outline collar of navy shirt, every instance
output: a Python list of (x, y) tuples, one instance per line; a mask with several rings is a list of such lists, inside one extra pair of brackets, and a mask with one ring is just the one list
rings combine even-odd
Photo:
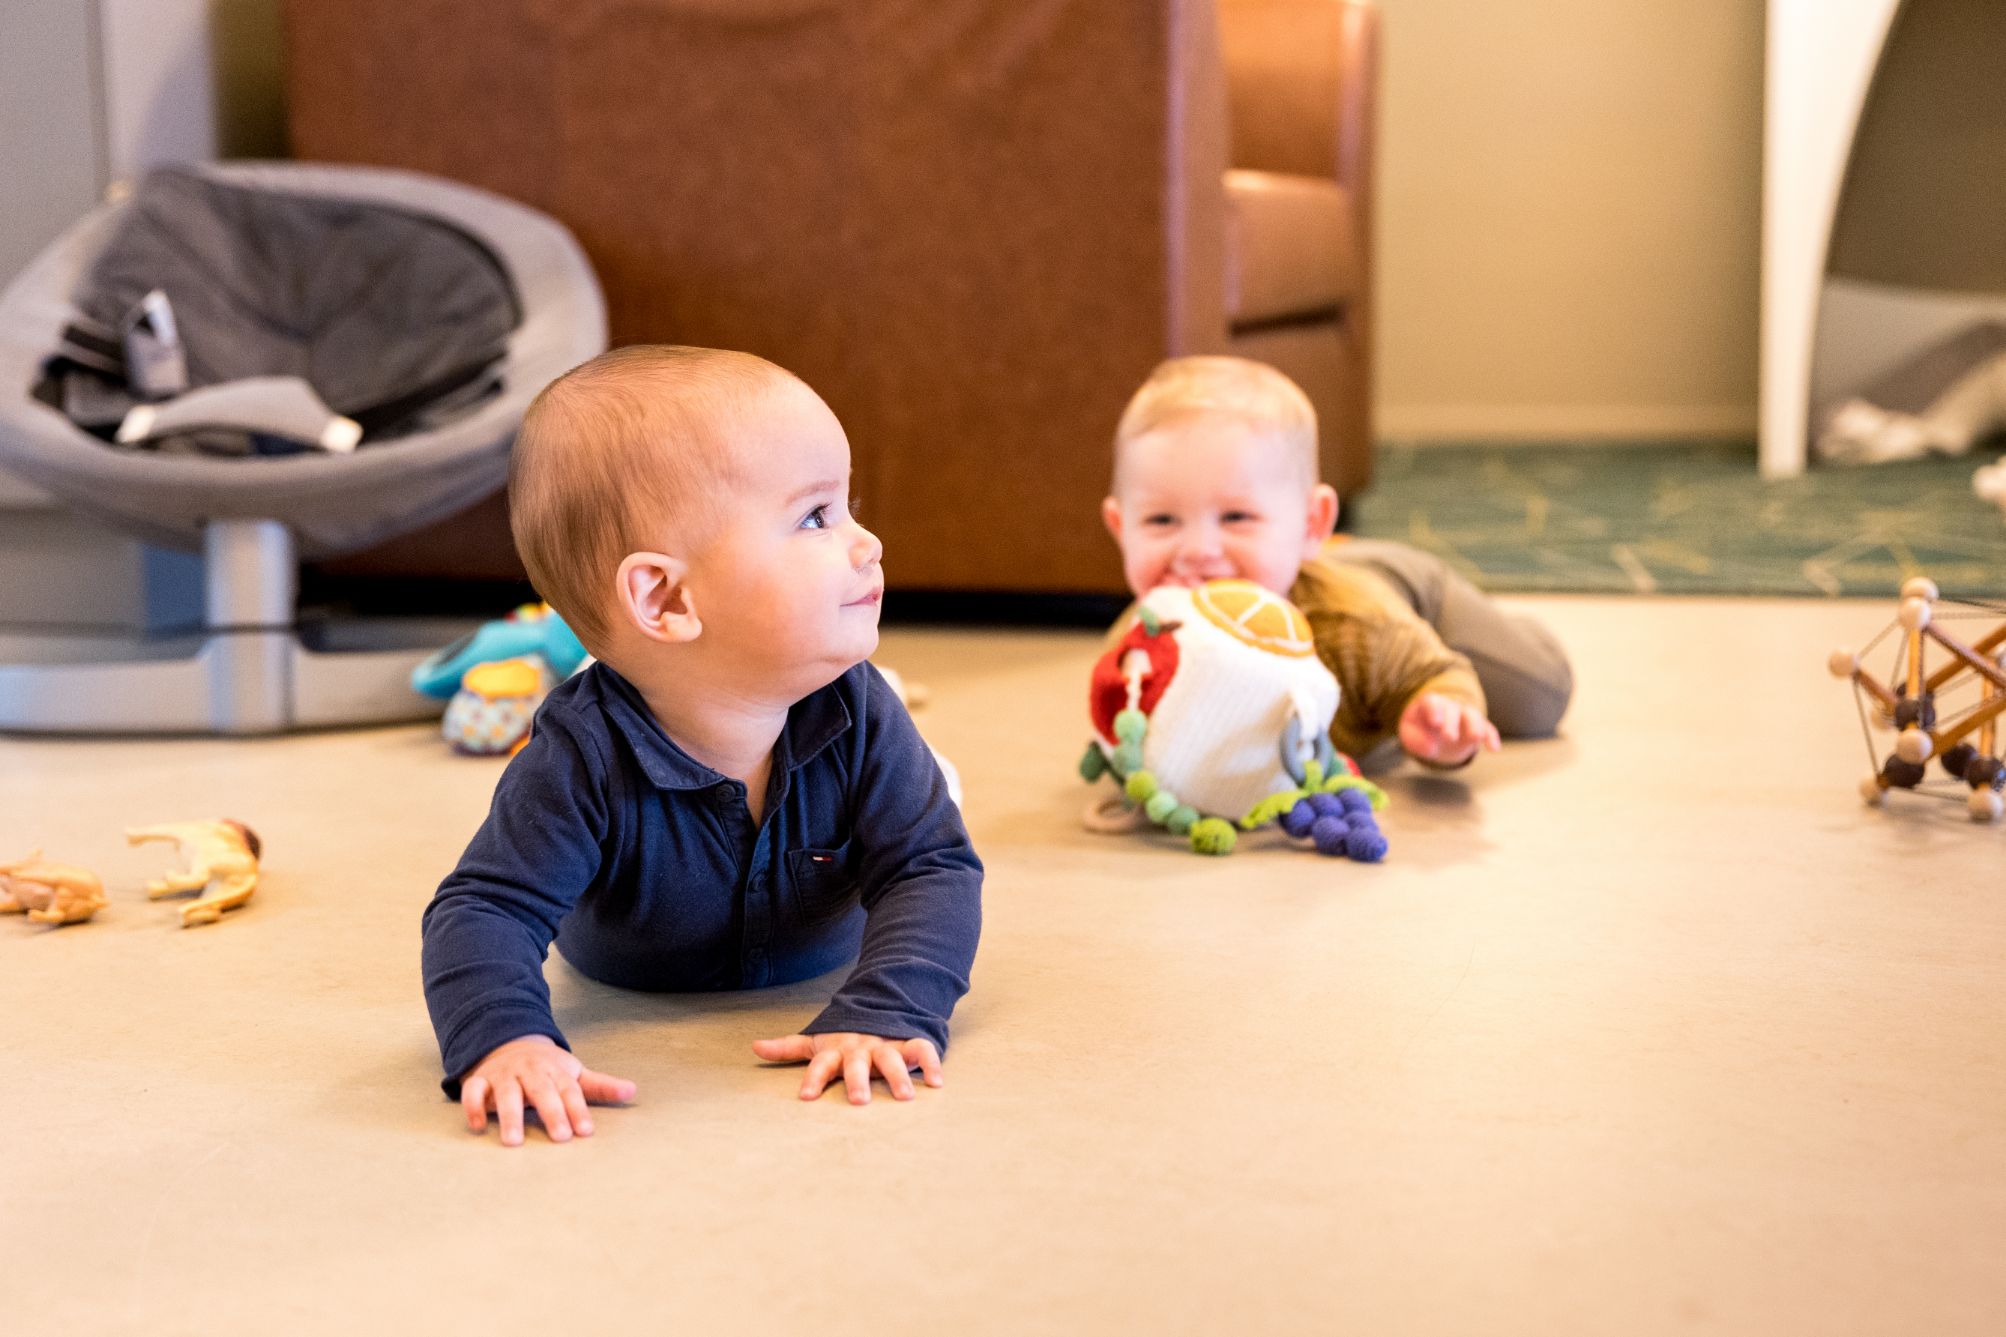
[[(608, 688), (603, 694), (608, 716), (627, 741), (650, 783), (660, 790), (706, 789), (734, 781), (689, 756), (664, 731), (636, 687), (601, 660), (586, 671), (601, 676)], [(789, 774), (811, 761), (851, 727), (853, 719), (840, 687), (851, 671), (792, 705), (773, 752), (773, 775)]]

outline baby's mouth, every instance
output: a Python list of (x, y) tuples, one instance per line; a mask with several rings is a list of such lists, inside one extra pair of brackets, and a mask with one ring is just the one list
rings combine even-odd
[(883, 591), (881, 587), (860, 598), (849, 602), (842, 606), (851, 608), (874, 607), (880, 605), (883, 595)]

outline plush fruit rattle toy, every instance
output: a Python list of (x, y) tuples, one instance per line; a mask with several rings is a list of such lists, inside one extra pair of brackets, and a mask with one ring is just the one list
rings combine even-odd
[(1339, 699), (1338, 683), (1317, 657), (1308, 621), (1290, 602), (1247, 580), (1221, 580), (1190, 588), (1162, 586), (1142, 599), (1134, 626), (1093, 668), (1089, 707), (1096, 736), (1081, 761), (1081, 773), (1090, 783), (1109, 773), (1121, 787), (1125, 801), (1202, 853), (1229, 854), (1238, 834), (1276, 822), (1291, 836), (1310, 839), (1321, 853), (1377, 862), (1388, 849), (1374, 815), (1386, 798), (1327, 738)]

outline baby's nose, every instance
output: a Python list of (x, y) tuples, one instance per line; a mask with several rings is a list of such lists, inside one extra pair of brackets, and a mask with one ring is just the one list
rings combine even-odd
[(1193, 526), (1186, 534), (1178, 555), (1189, 560), (1201, 561), (1214, 559), (1222, 553), (1222, 546), (1218, 532), (1209, 526)]
[(854, 567), (860, 570), (882, 560), (882, 543), (873, 532), (859, 525), (855, 525), (856, 535), (851, 544), (851, 559)]

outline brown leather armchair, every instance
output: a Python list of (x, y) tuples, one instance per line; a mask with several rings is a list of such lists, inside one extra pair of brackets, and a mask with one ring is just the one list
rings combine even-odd
[[(614, 343), (677, 342), (750, 349), (796, 372), (825, 397), (848, 429), (864, 519), (884, 538), (895, 588), (1078, 593), (1119, 589), (1119, 565), (1095, 518), (1108, 479), (1110, 433), (1128, 394), (1164, 356), (1228, 350), (1271, 361), (1305, 386), (1323, 419), (1325, 477), (1350, 493), (1370, 478), (1371, 199), (1376, 13), (1366, 0), (483, 0), (288, 0), (287, 77), (293, 150), (301, 157), (410, 167), (481, 185), (551, 213), (579, 236), (606, 289)], [(439, 575), (515, 574), (498, 501), (439, 529), (353, 560), (348, 569)]]

